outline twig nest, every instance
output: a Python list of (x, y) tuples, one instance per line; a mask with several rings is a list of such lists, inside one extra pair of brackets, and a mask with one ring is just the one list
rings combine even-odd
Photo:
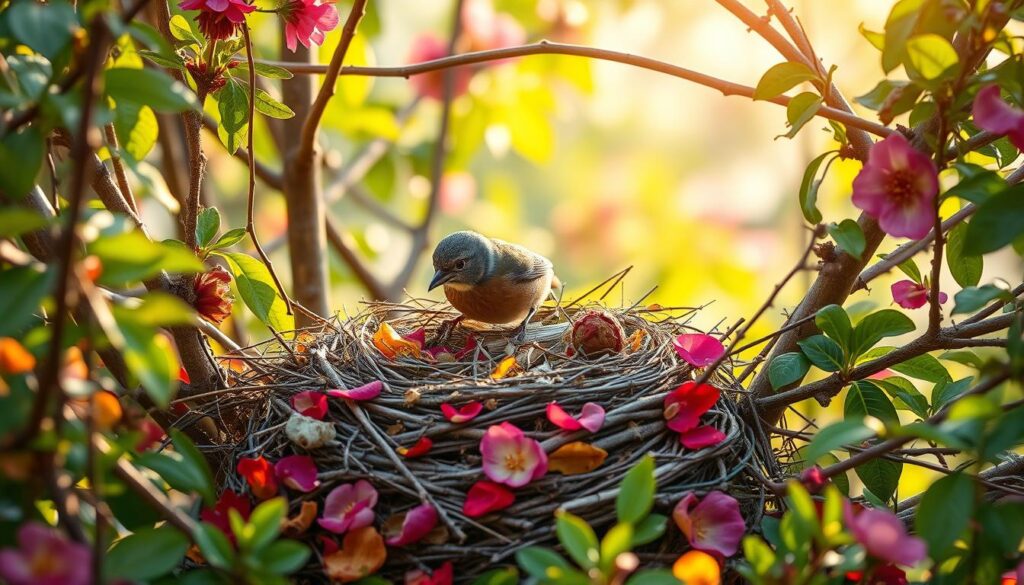
[(571, 338), (571, 345), (576, 352), (585, 357), (595, 357), (618, 353), (622, 351), (625, 339), (625, 332), (619, 320), (610, 312), (599, 310), (592, 310), (587, 312), (573, 323)]
[(285, 430), (286, 435), (290, 441), (306, 450), (318, 448), (333, 440), (336, 435), (335, 426), (329, 422), (317, 420), (294, 412), (286, 423)]

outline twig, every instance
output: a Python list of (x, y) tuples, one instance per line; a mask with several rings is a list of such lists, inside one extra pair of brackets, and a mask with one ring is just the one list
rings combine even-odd
[(137, 205), (134, 198), (120, 154), (119, 146), (115, 130), (113, 123), (109, 123), (104, 126), (104, 133), (108, 144), (108, 148), (120, 191), (132, 210), (138, 213)]

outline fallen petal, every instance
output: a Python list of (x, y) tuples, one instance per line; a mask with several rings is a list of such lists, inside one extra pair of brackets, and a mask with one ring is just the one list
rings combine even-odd
[(517, 362), (514, 356), (506, 356), (496, 367), (490, 375), (491, 380), (498, 380), (516, 375), (520, 370)]
[(441, 404), (441, 410), (447, 420), (455, 424), (459, 424), (471, 421), (483, 411), (483, 404), (477, 401), (473, 401), (457, 409), (448, 403)]
[(437, 513), (433, 506), (428, 503), (424, 503), (406, 512), (399, 534), (385, 540), (389, 546), (404, 546), (418, 542), (422, 539), (436, 526), (438, 518)]
[(484, 480), (480, 480), (473, 484), (469, 490), (463, 506), (463, 513), (472, 518), (476, 518), (498, 510), (506, 508), (514, 503), (516, 497), (512, 491), (499, 484)]
[(547, 417), (550, 422), (563, 430), (572, 431), (578, 430), (582, 428), (581, 423), (574, 418), (555, 402), (552, 402), (547, 405), (546, 412)]
[(548, 456), (548, 470), (566, 475), (575, 475), (589, 472), (601, 466), (607, 457), (607, 452), (600, 448), (581, 441), (575, 441), (560, 447)]
[(344, 538), (340, 549), (325, 555), (323, 560), (325, 573), (329, 579), (343, 583), (353, 582), (376, 573), (384, 564), (387, 554), (383, 539), (374, 527), (366, 526), (349, 532)]
[(583, 406), (579, 420), (581, 426), (594, 434), (603, 426), (605, 418), (605, 411), (603, 407), (595, 403), (588, 402)]
[(275, 469), (263, 456), (255, 458), (240, 458), (236, 467), (238, 474), (244, 477), (250, 488), (251, 493), (258, 499), (262, 500), (270, 498), (276, 495), (278, 491), (278, 484)]
[(684, 361), (695, 367), (705, 367), (711, 365), (725, 354), (725, 348), (719, 340), (711, 335), (699, 334), (682, 334), (672, 341), (677, 353)]
[(397, 452), (404, 457), (409, 458), (414, 458), (423, 456), (429, 453), (433, 445), (433, 441), (428, 437), (423, 436), (413, 446), (408, 448), (404, 447), (398, 447)]
[(726, 437), (724, 433), (709, 425), (704, 425), (680, 434), (680, 441), (685, 448), (696, 450), (715, 445), (722, 442)]
[(364, 401), (371, 400), (380, 395), (383, 389), (384, 385), (382, 381), (377, 380), (352, 389), (330, 389), (326, 391), (326, 394), (332, 397), (338, 397), (358, 401)]
[(282, 521), (281, 530), (282, 534), (289, 538), (295, 538), (301, 536), (307, 532), (316, 518), (318, 510), (318, 504), (314, 501), (303, 501), (297, 515), (289, 517)]
[(305, 391), (294, 395), (291, 399), (291, 405), (294, 410), (305, 416), (318, 420), (322, 420), (326, 414), (328, 409), (327, 397), (324, 393), (315, 391)]
[(318, 487), (320, 482), (317, 480), (318, 470), (312, 457), (304, 455), (293, 455), (282, 458), (275, 463), (275, 472), (283, 484), (292, 489), (303, 492), (309, 492)]

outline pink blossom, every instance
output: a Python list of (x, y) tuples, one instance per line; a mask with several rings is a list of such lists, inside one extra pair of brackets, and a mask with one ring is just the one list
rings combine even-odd
[(934, 225), (936, 211), (934, 202), (939, 189), (937, 169), (931, 158), (912, 147), (903, 135), (897, 132), (872, 145), (867, 162), (853, 182), (853, 203), (879, 222), (880, 227), (889, 235), (917, 239), (925, 237)]
[(480, 447), (483, 458), (483, 472), (491, 480), (514, 488), (523, 486), (546, 475), (548, 462), (546, 453), (536, 440), (526, 437), (520, 429), (506, 421), (498, 425), (490, 426), (481, 442)]
[(405, 585), (452, 585), (454, 576), (453, 573), (453, 565), (451, 561), (446, 561), (437, 569), (431, 574), (419, 569), (407, 572), (405, 576)]
[(499, 484), (482, 480), (474, 483), (469, 490), (463, 506), (463, 511), (469, 518), (475, 518), (506, 508), (514, 503), (515, 497), (513, 492)]
[(718, 444), (725, 440), (726, 435), (717, 429), (709, 425), (697, 427), (691, 430), (680, 433), (680, 443), (688, 449), (697, 450)]
[(294, 52), (297, 47), (297, 42), (308, 48), (312, 42), (318, 45), (323, 43), (326, 32), (333, 30), (338, 25), (339, 15), (333, 5), (329, 3), (320, 4), (317, 0), (290, 0), (281, 8), (280, 13), (285, 23), (285, 35), (287, 48)]
[(365, 480), (359, 480), (353, 484), (348, 483), (340, 485), (332, 490), (325, 499), (323, 517), (318, 520), (319, 525), (326, 530), (338, 534), (368, 526), (373, 523), (374, 517), (373, 509), (378, 499), (378, 494), (371, 484)]
[(245, 14), (253, 12), (256, 8), (242, 0), (184, 0), (178, 6), (184, 10), (200, 10), (197, 20), (200, 29), (210, 41), (226, 39), (236, 34), (238, 28), (245, 20)]
[(291, 401), (291, 405), (294, 410), (303, 415), (321, 421), (328, 411), (327, 395), (321, 392), (311, 391), (304, 391), (292, 396)]
[(725, 354), (725, 348), (717, 338), (704, 334), (681, 334), (673, 342), (677, 354), (685, 361), (695, 367), (705, 367), (711, 365)]
[(380, 395), (383, 389), (384, 385), (382, 381), (376, 380), (352, 389), (330, 389), (326, 391), (326, 394), (332, 397), (338, 397), (357, 401), (366, 401), (371, 400)]
[(989, 85), (979, 91), (976, 96), (973, 106), (973, 116), (975, 125), (984, 130), (997, 134), (1008, 134), (1011, 142), (1019, 149), (1024, 149), (1024, 111), (1011, 106), (1001, 98), (1000, 89), (997, 85)]
[(694, 549), (717, 553), (725, 557), (729, 557), (735, 554), (745, 531), (745, 523), (740, 513), (738, 501), (730, 496), (718, 491), (712, 491), (699, 501), (696, 495), (692, 492), (685, 494), (673, 511), (673, 518)]
[(457, 409), (446, 402), (440, 406), (443, 414), (447, 420), (455, 424), (459, 424), (471, 421), (483, 411), (483, 404), (477, 401), (473, 401), (464, 405)]
[[(413, 42), (409, 58), (409, 63), (417, 63), (439, 59), (448, 56), (449, 52), (446, 42), (437, 37), (430, 34), (426, 34), (416, 38)], [(410, 77), (410, 82), (417, 93), (423, 96), (438, 100), (443, 98), (445, 71), (437, 70)], [(464, 94), (468, 89), (472, 71), (466, 67), (458, 67), (449, 70), (453, 78), (453, 98)]]
[(438, 516), (434, 507), (428, 503), (424, 503), (406, 512), (405, 516), (398, 534), (385, 540), (389, 546), (404, 546), (418, 542), (424, 538), (437, 524)]
[[(907, 309), (915, 309), (920, 308), (927, 304), (930, 293), (929, 287), (925, 284), (921, 284), (908, 279), (895, 282), (891, 287), (891, 291), (893, 299), (900, 307)], [(944, 303), (949, 299), (945, 292), (939, 292), (939, 302)]]
[(668, 421), (667, 426), (672, 430), (679, 433), (683, 433), (693, 430), (699, 425), (700, 417), (710, 409), (718, 400), (721, 392), (715, 387), (708, 384), (697, 385), (694, 381), (686, 381), (666, 396), (664, 400), (664, 416)]
[[(466, 51), (481, 51), (498, 49), (521, 45), (526, 41), (526, 33), (524, 29), (510, 14), (496, 12), (491, 0), (466, 0), (461, 14), (462, 26), (467, 44)], [(496, 63), (506, 62), (506, 59)]]
[(292, 489), (303, 492), (309, 492), (318, 487), (320, 483), (317, 478), (318, 470), (313, 459), (306, 455), (291, 455), (280, 459), (275, 464), (274, 469), (278, 479), (286, 486)]
[(927, 553), (924, 541), (908, 534), (904, 525), (892, 512), (886, 509), (868, 508), (856, 513), (848, 503), (844, 510), (846, 524), (856, 540), (863, 546), (868, 555), (884, 562), (910, 566), (924, 559)]
[(546, 414), (549, 421), (564, 430), (575, 431), (583, 428), (595, 434), (602, 427), (605, 417), (605, 410), (600, 405), (590, 402), (583, 405), (579, 417), (575, 418), (570, 415), (555, 402), (547, 404)]
[(0, 579), (11, 585), (88, 585), (92, 584), (91, 565), (91, 553), (89, 547), (72, 541), (56, 530), (39, 522), (31, 521), (21, 525), (17, 533), (18, 548), (0, 549)]

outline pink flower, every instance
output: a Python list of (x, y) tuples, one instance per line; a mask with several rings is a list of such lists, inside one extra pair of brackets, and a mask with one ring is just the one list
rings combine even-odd
[(308, 48), (311, 42), (321, 45), (325, 37), (324, 33), (332, 30), (338, 25), (339, 17), (335, 7), (328, 3), (318, 4), (316, 0), (290, 0), (280, 9), (280, 14), (285, 23), (285, 35), (287, 48), (294, 52), (297, 47), (297, 42)]
[(327, 389), (326, 394), (332, 397), (338, 397), (357, 401), (366, 401), (374, 399), (381, 394), (384, 386), (382, 381), (377, 380), (352, 389)]
[(463, 511), (469, 518), (475, 518), (506, 508), (514, 503), (515, 499), (514, 493), (503, 486), (492, 482), (482, 480), (474, 483), (469, 490), (463, 506)]
[(605, 417), (605, 410), (598, 404), (589, 402), (583, 405), (579, 418), (575, 418), (570, 415), (555, 402), (551, 402), (547, 406), (546, 412), (548, 420), (563, 430), (574, 431), (583, 428), (595, 434), (602, 427)]
[(278, 479), (286, 486), (292, 489), (303, 492), (309, 492), (318, 487), (320, 483), (317, 478), (318, 470), (313, 459), (305, 455), (291, 455), (278, 460), (275, 464), (274, 469)]
[(418, 542), (424, 538), (437, 524), (438, 516), (434, 507), (428, 503), (423, 503), (407, 512), (397, 535), (386, 539), (386, 543), (390, 546), (404, 546)]
[(740, 513), (737, 500), (719, 491), (712, 491), (699, 501), (696, 495), (692, 492), (687, 493), (676, 506), (673, 512), (675, 522), (686, 536), (691, 546), (695, 549), (707, 552), (714, 552), (726, 557), (734, 556), (745, 531), (745, 523)]
[[(523, 27), (508, 13), (496, 13), (491, 0), (467, 0), (463, 7), (461, 18), (468, 51), (480, 51), (497, 49), (520, 45), (526, 41), (526, 33)], [(498, 63), (507, 61), (503, 60)]]
[[(894, 302), (903, 308), (908, 309), (916, 309), (922, 307), (927, 304), (930, 292), (929, 287), (925, 284), (920, 284), (908, 279), (895, 282), (891, 287), (891, 291)], [(939, 292), (939, 302), (944, 303), (949, 299), (945, 292)]]
[(939, 189), (937, 169), (932, 159), (925, 154), (913, 148), (902, 134), (897, 132), (872, 145), (867, 162), (853, 182), (853, 203), (879, 222), (880, 227), (889, 235), (917, 239), (925, 237), (933, 226), (936, 212), (934, 202)]
[(457, 409), (449, 404), (445, 403), (441, 405), (442, 412), (447, 420), (455, 424), (459, 424), (471, 421), (483, 411), (483, 404), (477, 401), (473, 401)]
[[(414, 39), (409, 59), (409, 63), (418, 63), (442, 58), (448, 56), (448, 48), (445, 42), (439, 38), (431, 35), (426, 34)], [(438, 70), (413, 76), (410, 81), (417, 93), (423, 96), (438, 100), (443, 99), (443, 91), (445, 74), (443, 70)], [(449, 70), (453, 78), (453, 98), (464, 94), (468, 89), (472, 71), (464, 66)]]
[(718, 400), (721, 392), (715, 387), (708, 384), (697, 385), (694, 381), (686, 381), (664, 398), (664, 413), (669, 429), (679, 433), (685, 433), (697, 428), (701, 416), (709, 410)]
[(210, 41), (226, 39), (234, 35), (239, 27), (245, 20), (245, 14), (253, 12), (256, 8), (242, 0), (184, 0), (178, 5), (184, 10), (200, 10), (197, 20), (200, 29)]
[(697, 450), (721, 443), (726, 437), (724, 433), (709, 425), (705, 425), (680, 433), (680, 441), (683, 446), (689, 449)]
[(291, 406), (299, 413), (305, 416), (321, 421), (328, 411), (327, 395), (321, 392), (311, 391), (304, 391), (292, 396), (291, 401)]
[(405, 585), (452, 585), (453, 579), (453, 566), (451, 561), (446, 561), (442, 566), (435, 570), (432, 575), (422, 570), (418, 569), (407, 572), (405, 576)]
[(548, 462), (546, 453), (536, 440), (526, 437), (520, 429), (506, 421), (498, 425), (490, 426), (482, 440), (480, 447), (483, 458), (483, 472), (490, 480), (515, 488), (523, 486), (546, 475)]
[(325, 499), (323, 517), (318, 520), (319, 525), (326, 530), (338, 534), (371, 525), (374, 519), (373, 509), (378, 499), (378, 494), (371, 484), (365, 480), (359, 480), (354, 484), (343, 484), (333, 489)]
[(258, 499), (263, 500), (270, 498), (276, 495), (278, 491), (277, 477), (271, 464), (264, 457), (260, 456), (256, 458), (240, 458), (236, 467), (238, 474), (244, 477), (250, 488), (251, 493)]
[(17, 533), (18, 548), (0, 549), (0, 579), (11, 585), (88, 585), (92, 584), (91, 565), (91, 553), (89, 547), (72, 541), (56, 530), (39, 522), (32, 521), (22, 524)]
[(686, 362), (695, 367), (705, 367), (712, 364), (725, 354), (725, 348), (717, 338), (704, 334), (682, 334), (673, 341), (677, 354)]
[(924, 559), (927, 553), (925, 543), (921, 539), (908, 535), (903, 524), (893, 513), (886, 509), (870, 508), (864, 509), (858, 513), (854, 512), (853, 507), (847, 504), (844, 510), (846, 524), (856, 540), (863, 546), (868, 555), (884, 562), (910, 566)]
[(1013, 107), (1000, 98), (1000, 88), (996, 85), (989, 85), (978, 92), (973, 105), (973, 116), (975, 124), (982, 129), (997, 134), (1008, 134), (1011, 142), (1019, 149), (1024, 149), (1024, 111)]

